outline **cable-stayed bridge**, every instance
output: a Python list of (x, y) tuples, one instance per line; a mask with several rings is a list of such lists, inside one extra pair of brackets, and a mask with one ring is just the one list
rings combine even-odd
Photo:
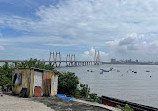
[[(96, 51), (95, 49), (94, 60), (90, 61), (83, 60), (79, 61), (81, 60), (76, 60), (76, 58), (75, 54), (67, 54), (66, 56), (66, 60), (62, 60), (61, 55), (61, 53), (59, 52), (50, 52), (49, 59), (50, 60), (43, 60), (40, 62), (48, 63), (54, 66), (55, 67), (68, 66), (66, 67), (79, 66), (96, 65), (99, 65), (103, 63), (103, 62), (100, 61), (100, 55), (99, 51)], [(4, 62), (12, 63), (23, 62), (26, 60), (0, 60), (1, 63), (6, 63)]]

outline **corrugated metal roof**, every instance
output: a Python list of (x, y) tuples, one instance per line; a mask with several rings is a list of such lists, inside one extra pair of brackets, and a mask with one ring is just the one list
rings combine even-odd
[(23, 68), (19, 67), (21, 68), (13, 68), (16, 69), (32, 69), (44, 71), (53, 72), (55, 71), (50, 70), (42, 69), (34, 67), (28, 68), (29, 67)]
[(51, 72), (53, 72), (55, 71), (43, 69), (32, 67), (30, 68), (32, 69), (39, 70)]

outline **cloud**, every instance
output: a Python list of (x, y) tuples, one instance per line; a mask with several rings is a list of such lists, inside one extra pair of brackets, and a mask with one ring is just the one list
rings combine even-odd
[(76, 44), (59, 44), (55, 43), (53, 44), (43, 44), (45, 45), (52, 46), (65, 47), (72, 46)]
[(2, 46), (0, 46), (0, 50), (4, 50), (4, 47)]
[[(141, 2), (140, 0), (126, 1), (119, 0), (114, 2), (114, 0), (97, 0), (99, 1), (91, 0), (71, 0), (67, 1), (60, 1), (56, 6), (52, 5), (48, 7), (42, 6), (37, 10), (35, 14), (39, 19), (35, 19), (35, 20), (29, 18), (25, 18), (17, 16), (11, 16), (1, 17), (0, 22), (4, 27), (10, 27), (14, 28), (18, 30), (23, 30), (27, 31), (31, 33), (35, 33), (51, 35), (54, 34), (60, 37), (64, 35), (68, 35), (73, 38), (78, 39), (76, 38), (86, 39), (90, 45), (92, 43), (91, 38), (94, 38), (96, 41), (98, 37), (100, 38), (99, 42), (103, 41), (102, 40), (106, 41), (108, 39), (114, 39), (119, 36), (119, 37), (130, 32), (142, 33), (145, 31), (144, 30), (149, 32), (151, 29), (154, 30), (158, 28), (157, 24), (157, 12), (155, 11), (156, 7), (151, 7), (153, 6), (152, 1), (153, 3), (153, 0), (149, 0)], [(147, 16), (153, 16), (153, 14), (156, 18), (152, 18)], [(156, 23), (154, 26), (153, 23)], [(142, 27), (144, 28), (142, 31)], [(148, 24), (148, 27), (144, 27), (147, 26)]]
[[(143, 32), (142, 27), (146, 24), (130, 24), (133, 23), (137, 23), (137, 21), (139, 21), (143, 22), (143, 21), (146, 17), (146, 13), (150, 15), (150, 11), (151, 9), (153, 11), (153, 7), (152, 9), (145, 8), (146, 6), (146, 2), (138, 2), (134, 0), (134, 2), (128, 1), (129, 2), (121, 1), (115, 2), (112, 0), (100, 0), (96, 1), (92, 0), (70, 0), (68, 1), (63, 1), (59, 2), (59, 4), (55, 6), (51, 5), (48, 7), (43, 6), (38, 9), (40, 10), (37, 10), (35, 15), (41, 19), (33, 20), (29, 18), (18, 17), (20, 16), (2, 17), (1, 20), (2, 26), (10, 27), (14, 28), (18, 30), (23, 30), (27, 31), (31, 33), (34, 33), (50, 35), (54, 34), (57, 36), (61, 37), (64, 35), (68, 35), (73, 38), (76, 39), (80, 38), (81, 39), (86, 39), (87, 43), (91, 45), (93, 42), (91, 38), (95, 39), (97, 45), (100, 45), (100, 42), (105, 41), (110, 39), (114, 39), (118, 37), (117, 35), (121, 36), (124, 34), (128, 33), (130, 30), (134, 32), (138, 31)], [(149, 20), (153, 20), (154, 23), (156, 21), (152, 18), (148, 18)], [(82, 44), (86, 44), (81, 41), (80, 42)], [(157, 27), (156, 24), (155, 27)], [(128, 11), (126, 10), (129, 9)]]
[[(93, 47), (97, 47), (97, 49), (103, 49), (101, 53), (103, 59), (106, 58), (106, 60), (114, 57), (119, 59), (124, 58), (138, 58), (142, 60), (151, 59), (146, 55), (151, 55), (153, 60), (156, 60), (158, 40), (157, 35), (158, 23), (157, 21), (158, 17), (157, 13), (158, 7), (158, 1), (154, 0), (144, 0), (146, 1), (138, 0), (131, 0), (133, 1), (125, 0), (60, 0), (57, 5), (42, 6), (38, 8), (34, 14), (35, 18), (24, 17), (16, 15), (6, 15), (0, 17), (0, 28), (11, 28), (20, 31), (25, 31), (29, 34), (24, 34), (20, 37), (8, 38), (3, 38), (0, 43), (6, 45), (15, 45), (28, 44), (37, 44), (43, 47), (55, 47), (59, 46), (64, 48), (67, 47), (72, 46), (76, 48), (77, 46), (83, 47), (87, 50), (88, 47)], [(91, 55), (95, 52), (93, 48), (90, 50), (83, 53), (82, 58), (87, 58), (94, 59)], [(155, 51), (151, 50), (154, 49)]]
[[(96, 49), (92, 48), (90, 50), (86, 51), (82, 54), (81, 53), (81, 57), (84, 59), (82, 60), (89, 60), (93, 61), (94, 59)], [(105, 61), (107, 59), (105, 59), (108, 55), (108, 54), (102, 51), (99, 51), (101, 61)], [(98, 54), (98, 51), (97, 52)]]
[(6, 50), (2, 50), (0, 51), (1, 59), (2, 60), (6, 60), (6, 59), (10, 60), (14, 59), (12, 60), (27, 60), (31, 58), (35, 58), (47, 60), (49, 59), (49, 50), (35, 48), (21, 47), (13, 46), (15, 47), (12, 47)]
[(119, 58), (126, 59), (138, 59), (142, 61), (144, 60), (151, 61), (157, 61), (157, 57), (156, 57), (158, 49), (158, 40), (153, 39), (145, 37), (145, 36), (137, 34), (134, 34), (134, 37), (133, 34), (130, 35), (127, 35), (127, 37), (117, 40), (113, 41), (109, 41), (105, 43), (105, 46), (109, 48), (110, 51), (108, 57), (110, 60), (110, 57), (113, 58), (121, 59)]
[(0, 50), (5, 50), (4, 46), (2, 46), (6, 44), (4, 42), (3, 44), (2, 36), (3, 36), (1, 32), (0, 33)]

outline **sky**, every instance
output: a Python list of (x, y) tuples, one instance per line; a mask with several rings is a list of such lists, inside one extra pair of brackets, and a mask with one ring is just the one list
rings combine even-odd
[(100, 56), (102, 61), (110, 61), (111, 58), (116, 58), (117, 60), (124, 59), (122, 60), (129, 59), (143, 61), (158, 61), (158, 0), (0, 0), (0, 59), (4, 60), (9, 59), (22, 60), (24, 59), (35, 58), (48, 60), (49, 56), (49, 52), (61, 52), (62, 59), (65, 59), (66, 54), (76, 54), (76, 60), (93, 60), (94, 56), (95, 49), (100, 51)]

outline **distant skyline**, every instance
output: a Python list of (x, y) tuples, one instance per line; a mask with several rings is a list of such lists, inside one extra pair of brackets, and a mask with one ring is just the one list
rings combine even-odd
[(62, 56), (64, 56), (67, 54), (76, 54), (76, 58), (80, 60), (93, 60), (95, 49), (100, 51), (101, 59), (103, 61), (110, 61), (111, 58), (116, 58), (117, 60), (124, 59), (129, 59), (143, 61), (158, 61), (158, 0), (91, 0), (0, 0), (0, 59), (28, 59), (31, 57), (41, 59), (47, 59), (48, 61), (50, 51), (54, 51), (61, 52)]

